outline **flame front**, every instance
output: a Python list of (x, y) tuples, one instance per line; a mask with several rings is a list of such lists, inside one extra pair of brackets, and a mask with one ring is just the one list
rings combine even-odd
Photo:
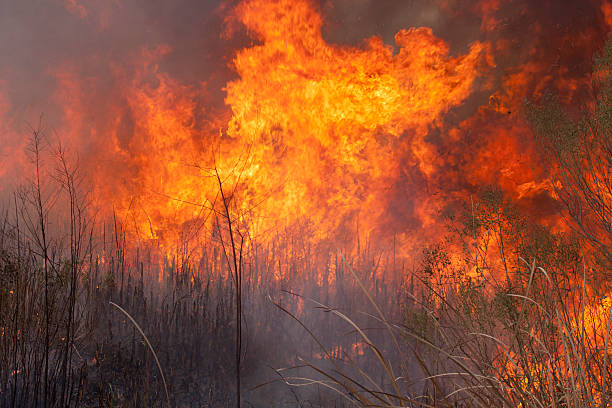
[[(303, 221), (312, 226), (313, 241), (360, 229), (364, 233), (380, 234), (395, 223), (389, 198), (399, 189), (414, 199), (403, 223), (395, 229), (430, 224), (435, 209), (424, 189), (444, 163), (435, 148), (426, 138), (431, 128), (438, 127), (447, 111), (462, 104), (470, 95), (475, 80), (491, 63), (485, 44), (474, 42), (465, 55), (450, 56), (449, 46), (428, 28), (401, 29), (395, 36), (395, 46), (386, 44), (378, 37), (367, 38), (360, 47), (329, 44), (322, 36), (322, 17), (308, 0), (288, 1), (257, 0), (239, 3), (226, 19), (226, 30), (245, 28), (256, 44), (235, 52), (231, 66), (237, 77), (226, 84), (226, 111), (207, 109), (200, 101), (206, 98), (206, 83), (198, 87), (184, 85), (159, 69), (157, 62), (172, 51), (167, 45), (135, 52), (130, 60), (111, 66), (118, 102), (107, 110), (103, 124), (92, 116), (97, 114), (91, 98), (91, 84), (76, 67), (68, 63), (54, 74), (60, 85), (56, 93), (66, 123), (59, 131), (65, 139), (77, 141), (89, 133), (96, 164), (89, 168), (100, 207), (113, 208), (138, 237), (171, 246), (199, 231), (208, 210), (218, 202), (218, 183), (210, 172), (216, 169), (233, 192), (242, 213), (249, 217), (251, 234), (259, 236)], [(70, 2), (70, 11), (79, 3)]]
[(332, 46), (321, 37), (321, 17), (304, 1), (259, 1), (241, 3), (234, 15), (262, 44), (237, 52), (234, 63), (239, 79), (228, 84), (226, 101), (233, 113), (226, 134), (238, 150), (243, 149), (249, 154), (248, 185), (252, 199), (270, 195), (264, 213), (283, 223), (306, 217), (314, 224), (321, 235), (336, 231), (339, 225), (357, 215), (367, 230), (373, 228), (386, 209), (387, 195), (403, 166), (412, 166), (428, 177), (437, 169), (437, 157), (425, 139), (429, 128), (450, 108), (459, 104), (469, 95), (483, 49), (480, 43), (472, 44), (469, 54), (453, 58), (448, 56), (448, 47), (427, 28), (403, 30), (396, 34), (397, 52), (377, 38), (367, 39), (361, 48)]
[[(438, 238), (441, 230), (435, 213), (453, 200), (465, 200), (479, 185), (496, 184), (522, 205), (533, 208), (550, 197), (549, 186), (539, 166), (527, 127), (516, 114), (524, 98), (538, 96), (553, 82), (566, 103), (574, 100), (588, 82), (587, 74), (569, 72), (565, 62), (557, 69), (549, 64), (555, 55), (532, 44), (517, 48), (516, 39), (548, 30), (547, 22), (533, 19), (540, 11), (519, 1), (511, 10), (534, 20), (532, 33), (506, 33), (508, 5), (498, 1), (476, 1), (467, 11), (479, 16), (480, 41), (453, 48), (428, 28), (407, 28), (396, 31), (393, 44), (385, 44), (381, 37), (366, 38), (357, 46), (331, 43), (324, 35), (323, 8), (308, 0), (256, 0), (221, 6), (225, 41), (244, 31), (251, 44), (229, 52), (232, 79), (223, 81), (224, 105), (210, 103), (218, 78), (186, 80), (159, 67), (173, 58), (176, 44), (155, 43), (131, 49), (125, 58), (102, 63), (104, 56), (93, 53), (79, 61), (61, 57), (46, 73), (56, 82), (52, 99), (61, 121), (53, 130), (80, 154), (99, 208), (113, 209), (136, 236), (169, 247), (201, 233), (203, 227), (211, 227), (210, 209), (219, 203), (216, 169), (254, 236), (263, 237), (292, 225), (308, 225), (308, 238), (316, 242), (359, 234), (382, 238), (399, 237), (398, 245), (406, 255), (428, 238)], [(99, 6), (90, 1), (61, 0), (71, 18), (94, 23), (91, 30), (108, 35), (124, 4), (118, 1)], [(598, 28), (580, 26), (581, 34), (563, 33), (559, 44), (578, 41), (582, 57), (597, 48)], [(24, 163), (22, 138), (10, 137), (2, 153), (17, 158), (0, 166), (0, 174), (10, 178)], [(597, 5), (597, 20), (601, 26), (609, 24), (610, 4)], [(8, 118), (12, 98), (5, 96), (0, 82), (0, 115)], [(15, 135), (16, 127), (3, 121), (4, 134)], [(443, 2), (441, 12), (450, 13), (454, 2)], [(89, 72), (101, 71), (102, 80)]]

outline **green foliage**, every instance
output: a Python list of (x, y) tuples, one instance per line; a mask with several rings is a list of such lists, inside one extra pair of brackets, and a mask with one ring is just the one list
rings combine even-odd
[(488, 313), (490, 308), (490, 303), (484, 287), (481, 282), (477, 282), (472, 278), (468, 276), (457, 288), (458, 295), (457, 299), (458, 307), (464, 318), (468, 318), (479, 325), (483, 326), (490, 323), (490, 319), (491, 315)]
[[(426, 310), (422, 308), (408, 307), (403, 307), (403, 322), (406, 328), (421, 338), (432, 342), (436, 329), (435, 331), (434, 317)], [(407, 337), (406, 341), (410, 341)]]
[[(477, 394), (465, 393), (476, 399), (486, 395), (487, 401), (496, 401), (495, 393), (479, 394), (483, 388), (500, 389), (502, 402), (492, 403), (493, 406), (546, 406), (554, 400), (555, 406), (565, 406), (563, 401), (572, 401), (571, 406), (592, 406), (602, 388), (604, 355), (593, 339), (602, 342), (605, 331), (600, 324), (596, 330), (582, 325), (582, 314), (585, 307), (599, 297), (608, 293), (606, 288), (593, 282), (599, 270), (594, 267), (590, 277), (583, 252), (584, 236), (572, 233), (555, 233), (520, 211), (497, 187), (484, 188), (464, 209), (447, 217), (450, 234), (439, 243), (424, 249), (416, 275), (421, 277), (421, 287), (412, 292), (418, 298), (403, 315), (406, 329), (429, 341), (429, 347), (447, 350), (449, 354), (464, 356), (465, 363), (426, 366), (427, 375), (473, 370)], [(454, 381), (452, 386), (461, 388), (464, 381), (471, 385), (469, 378), (463, 377)], [(448, 255), (463, 250), (463, 264), (457, 264), (457, 257)], [(492, 383), (486, 383), (489, 378), (496, 378)], [(454, 279), (439, 279), (442, 275)], [(510, 388), (512, 393), (503, 393)]]

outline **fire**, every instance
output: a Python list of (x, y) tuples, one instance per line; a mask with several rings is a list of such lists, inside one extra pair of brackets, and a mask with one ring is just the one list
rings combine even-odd
[(604, 1), (601, 7), (606, 23), (609, 27), (612, 27), (612, 5), (609, 1)]
[[(121, 59), (93, 51), (81, 59), (59, 58), (45, 72), (55, 81), (50, 101), (57, 110), (45, 115), (59, 122), (49, 129), (73, 148), (92, 187), (96, 206), (116, 215), (140, 242), (156, 242), (170, 251), (181, 243), (212, 232), (220, 203), (217, 173), (227, 194), (232, 197), (238, 223), (249, 227), (249, 236), (262, 240), (285, 228), (302, 228), (313, 242), (373, 238), (386, 243), (397, 240), (398, 253), (411, 257), (428, 238), (437, 239), (443, 233), (437, 212), (452, 201), (466, 201), (479, 186), (493, 183), (526, 208), (550, 200), (551, 190), (538, 160), (529, 130), (519, 115), (523, 100), (541, 95), (552, 83), (561, 93), (563, 102), (572, 102), (582, 95), (589, 77), (572, 63), (597, 49), (598, 28), (584, 27), (562, 32), (551, 50), (542, 50), (540, 38), (552, 29), (548, 21), (537, 18), (543, 11), (522, 1), (511, 7), (500, 1), (478, 1), (459, 13), (478, 17), (478, 39), (459, 46), (442, 39), (443, 30), (424, 27), (396, 29), (393, 44), (377, 36), (365, 38), (359, 45), (334, 44), (326, 35), (326, 7), (309, 0), (255, 0), (220, 6), (229, 73), (219, 86), (214, 75), (190, 81), (163, 65), (174, 58), (181, 45), (157, 40), (130, 46)], [(98, 3), (87, 0), (58, 0), (64, 14), (80, 22), (92, 22), (93, 37), (106, 39), (119, 15), (131, 6), (117, 1)], [(0, 149), (15, 160), (0, 164), (0, 175), (8, 179), (27, 161), (19, 155), (25, 144), (10, 121), (0, 122), (0, 136), (7, 139)], [(0, 118), (13, 116), (12, 94), (7, 97), (0, 83)], [(534, 27), (522, 32), (508, 31), (517, 17), (527, 16)], [(610, 5), (607, 1), (595, 7), (600, 26), (609, 21)], [(443, 1), (438, 15), (455, 14), (453, 1)], [(216, 87), (222, 88), (224, 106), (217, 100)], [(232, 37), (248, 37), (237, 47)], [(530, 35), (539, 41), (521, 43)]]
[[(366, 37), (358, 44), (338, 44), (326, 32), (325, 2), (313, 0), (239, 0), (221, 5), (225, 59), (214, 62), (228, 70), (223, 75), (203, 69), (199, 53), (187, 60), (200, 62), (195, 81), (171, 63), (180, 53), (194, 53), (170, 35), (163, 36), (153, 30), (117, 45), (121, 31), (114, 32), (117, 14), (134, 6), (122, 1), (56, 0), (62, 14), (93, 30), (84, 43), (114, 45), (82, 56), (58, 53), (41, 64), (50, 80), (40, 89), (58, 122), (46, 130), (72, 149), (77, 167), (91, 189), (92, 213), (108, 212), (96, 220), (119, 219), (131, 242), (157, 245), (161, 250), (146, 258), (162, 282), (169, 260), (207, 240), (218, 239), (228, 203), (234, 228), (244, 233), (252, 247), (269, 244), (274, 257), (264, 269), (271, 279), (281, 282), (292, 272), (292, 260), (310, 257), (310, 244), (340, 247), (359, 268), (367, 269), (367, 280), (386, 272), (400, 288), (401, 274), (418, 263), (430, 241), (442, 242), (446, 232), (438, 212), (468, 202), (482, 186), (495, 185), (512, 203), (555, 231), (566, 229), (554, 204), (555, 194), (538, 154), (531, 131), (520, 115), (524, 100), (540, 98), (548, 89), (558, 94), (562, 104), (578, 107), (590, 98), (590, 59), (612, 27), (612, 2), (577, 2), (553, 15), (551, 2), (477, 0), (459, 12), (457, 0), (439, 1), (439, 19), (468, 19), (475, 28), (469, 41), (459, 42), (451, 36), (462, 31), (432, 27), (393, 28), (393, 41), (383, 35)], [(21, 108), (14, 105), (19, 90), (10, 81), (21, 76), (0, 65), (0, 100), (0, 189), (27, 167), (26, 141), (19, 125), (11, 122)], [(445, 269), (462, 274), (461, 279), (480, 279), (484, 268), (492, 274), (505, 273), (505, 257), (514, 256), (512, 244), (492, 239), (489, 226), (482, 226), (483, 237), (473, 237), (474, 254), (475, 262), (465, 257), (466, 242), (449, 243)], [(317, 254), (311, 264), (319, 287), (337, 287), (348, 278), (329, 253)], [(584, 305), (586, 320), (575, 327), (603, 334), (612, 295), (606, 288), (600, 304)], [(360, 342), (332, 349), (332, 355), (363, 356), (367, 345)], [(217, 266), (228, 261), (215, 245), (208, 246)], [(114, 248), (100, 254), (99, 263), (114, 266)], [(295, 304), (298, 314), (305, 310), (301, 299)], [(277, 243), (289, 236), (291, 244)]]
[(321, 34), (321, 18), (306, 1), (259, 1), (241, 3), (233, 16), (262, 44), (239, 51), (233, 61), (239, 79), (228, 84), (226, 101), (233, 113), (226, 134), (238, 146), (247, 146), (252, 163), (247, 171), (250, 177), (247, 183), (256, 199), (262, 192), (274, 191), (267, 213), (290, 222), (306, 215), (319, 228), (322, 235), (335, 230), (348, 218), (358, 214), (366, 228), (372, 228), (385, 209), (386, 195), (407, 161), (427, 177), (437, 170), (437, 158), (432, 146), (425, 141), (428, 129), (450, 108), (459, 104), (470, 94), (484, 48), (481, 43), (474, 43), (466, 55), (450, 58), (447, 45), (426, 28), (403, 30), (394, 36), (399, 51), (394, 55), (393, 48), (375, 37), (366, 40), (361, 48), (335, 46), (326, 43)]
[[(238, 78), (226, 83), (227, 114), (208, 111), (197, 102), (205, 97), (206, 83), (199, 88), (186, 86), (158, 69), (158, 60), (171, 51), (168, 45), (142, 51), (124, 66), (113, 67), (113, 75), (125, 105), (113, 107), (103, 130), (107, 136), (92, 174), (103, 206), (110, 202), (136, 236), (171, 246), (200, 232), (202, 225), (211, 227), (210, 209), (219, 204), (217, 180), (212, 176), (215, 170), (223, 177), (224, 187), (235, 196), (241, 215), (256, 236), (305, 220), (315, 227), (314, 240), (328, 238), (358, 224), (362, 233), (380, 232), (388, 227), (388, 198), (408, 168), (424, 181), (399, 187), (420, 190), (408, 193), (423, 200), (415, 205), (415, 218), (430, 226), (436, 209), (421, 190), (443, 165), (434, 145), (426, 140), (430, 128), (440, 125), (445, 114), (468, 98), (481, 71), (491, 65), (486, 45), (475, 41), (465, 54), (451, 56), (448, 45), (428, 28), (403, 29), (395, 35), (395, 45), (384, 44), (378, 36), (366, 39), (360, 47), (329, 44), (322, 36), (322, 17), (310, 1), (260, 1), (241, 2), (227, 19), (228, 32), (244, 27), (257, 43), (236, 52), (231, 65)], [(69, 66), (56, 76), (62, 85), (57, 98), (67, 102), (63, 112), (68, 125), (63, 133), (75, 135), (88, 131), (86, 102), (89, 85)]]

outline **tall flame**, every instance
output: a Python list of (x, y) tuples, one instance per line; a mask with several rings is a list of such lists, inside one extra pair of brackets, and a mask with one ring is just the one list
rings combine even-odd
[[(185, 238), (184, 232), (218, 200), (218, 185), (210, 170), (217, 169), (230, 189), (238, 188), (241, 211), (250, 215), (254, 235), (305, 220), (314, 226), (315, 239), (328, 237), (357, 222), (366, 231), (384, 230), (387, 226), (389, 197), (408, 168), (425, 182), (407, 183), (403, 187), (421, 190), (427, 179), (439, 170), (441, 162), (434, 146), (426, 140), (430, 128), (441, 124), (443, 115), (466, 100), (481, 69), (487, 66), (486, 46), (476, 41), (465, 55), (450, 56), (448, 45), (426, 28), (402, 30), (395, 35), (395, 46), (384, 44), (379, 37), (368, 38), (360, 47), (331, 45), (322, 36), (322, 17), (309, 1), (261, 0), (239, 3), (227, 20), (228, 27), (243, 26), (258, 43), (235, 53), (232, 65), (238, 78), (227, 83), (225, 100), (230, 115), (207, 113), (198, 102), (206, 90), (188, 87), (158, 70), (156, 61), (171, 50), (166, 46), (142, 51), (126, 66), (112, 68), (126, 105), (114, 107), (104, 130), (108, 136), (93, 174), (98, 196), (107, 199), (140, 237), (170, 242)], [(62, 84), (57, 98), (68, 102), (63, 114), (69, 126), (63, 132), (72, 135), (85, 130), (75, 125), (87, 117), (87, 84), (68, 68), (57, 77)], [(424, 221), (434, 213), (422, 191), (405, 192), (422, 201), (412, 203), (416, 216)]]
[(306, 216), (324, 231), (334, 231), (346, 216), (360, 214), (360, 220), (370, 229), (385, 210), (386, 196), (404, 166), (414, 166), (427, 177), (436, 170), (438, 158), (425, 139), (429, 127), (435, 124), (446, 111), (464, 101), (470, 93), (484, 46), (475, 42), (466, 56), (450, 57), (447, 45), (426, 28), (403, 30), (396, 34), (397, 53), (377, 37), (367, 39), (361, 48), (335, 46), (327, 43), (321, 36), (321, 18), (306, 1), (265, 1), (242, 2), (235, 10), (235, 17), (262, 43), (238, 52), (234, 60), (239, 79), (228, 84), (226, 101), (233, 113), (226, 133), (237, 146), (247, 146), (251, 159), (249, 187), (254, 193), (276, 190), (265, 211), (284, 221)]
[[(80, 154), (82, 166), (95, 189), (94, 196), (102, 208), (113, 208), (137, 237), (170, 245), (196, 235), (213, 220), (208, 211), (219, 203), (217, 173), (256, 235), (264, 235), (283, 227), (305, 223), (310, 225), (309, 234), (315, 241), (359, 232), (385, 238), (399, 234), (399, 245), (407, 251), (428, 234), (435, 237), (439, 233), (436, 212), (454, 199), (465, 200), (479, 185), (496, 184), (518, 202), (531, 207), (550, 199), (550, 188), (539, 166), (528, 128), (517, 114), (525, 97), (538, 97), (553, 83), (566, 103), (583, 96), (588, 74), (573, 62), (597, 49), (601, 28), (583, 24), (579, 35), (567, 30), (560, 32), (554, 48), (543, 50), (539, 41), (522, 41), (550, 30), (552, 22), (536, 18), (550, 7), (488, 0), (475, 1), (464, 13), (478, 17), (479, 41), (453, 47), (428, 28), (406, 28), (396, 31), (393, 44), (385, 44), (381, 37), (368, 37), (358, 45), (333, 44), (325, 34), (324, 8), (309, 0), (245, 0), (230, 8), (225, 4), (216, 11), (224, 15), (223, 28), (228, 47), (235, 45), (230, 38), (244, 38), (238, 51), (229, 51), (232, 79), (221, 76), (190, 81), (160, 65), (176, 57), (174, 46), (156, 40), (133, 47), (119, 59), (92, 52), (78, 61), (59, 57), (46, 73), (54, 79), (53, 110), (46, 115), (62, 121), (52, 129)], [(58, 0), (70, 18), (93, 23), (94, 38), (109, 36), (108, 27), (127, 4), (117, 1), (101, 4), (88, 0)], [(0, 147), (3, 155), (16, 157), (23, 144), (10, 123), (2, 121), (0, 136), (12, 142)], [(598, 1), (595, 19), (600, 26), (610, 24), (610, 3)], [(15, 163), (0, 163), (0, 174), (11, 177), (24, 162), (23, 157)], [(224, 83), (224, 107), (209, 103), (219, 81)], [(0, 84), (0, 117), (14, 114)], [(512, 19), (528, 18), (533, 28), (518, 33)], [(440, 14), (457, 14), (453, 0), (440, 3)], [(565, 20), (555, 26), (568, 27)]]

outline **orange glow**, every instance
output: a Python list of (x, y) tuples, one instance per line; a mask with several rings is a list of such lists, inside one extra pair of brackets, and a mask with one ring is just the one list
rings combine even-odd
[(6, 180), (6, 183), (0, 183), (0, 192), (7, 191), (17, 186), (16, 182), (23, 173), (23, 169), (27, 166), (26, 153), (27, 139), (22, 137), (14, 137), (13, 128), (15, 125), (10, 113), (10, 101), (4, 92), (4, 83), (0, 78), (0, 180)]
[(235, 11), (235, 16), (262, 44), (238, 52), (233, 63), (241, 79), (228, 83), (226, 103), (231, 107), (233, 115), (226, 134), (240, 146), (247, 146), (253, 163), (247, 169), (249, 188), (256, 197), (267, 191), (274, 195), (266, 212), (275, 215), (276, 220), (290, 222), (307, 214), (322, 236), (337, 229), (346, 218), (366, 209), (359, 219), (368, 229), (381, 214), (389, 183), (399, 171), (399, 158), (408, 156), (426, 176), (437, 170), (438, 161), (432, 148), (424, 139), (429, 128), (450, 108), (462, 102), (469, 94), (477, 72), (476, 68), (484, 47), (478, 43), (473, 44), (469, 54), (453, 58), (448, 56), (448, 47), (427, 28), (401, 30), (395, 37), (399, 52), (394, 56), (392, 49), (377, 38), (369, 38), (361, 49), (328, 45), (321, 37), (321, 19), (306, 1), (258, 1), (242, 3)]
[[(4, 130), (3, 124), (5, 120), (6, 113), (8, 109), (8, 103), (3, 96), (2, 91), (2, 83), (0, 80), (0, 141), (2, 142), (0, 145), (0, 155), (4, 156), (4, 155), (8, 153), (7, 148), (9, 144), (10, 139), (1, 135), (6, 135), (6, 131), (2, 131)], [(7, 163), (1, 160), (0, 165), (0, 177), (4, 176), (6, 171)]]
[(604, 1), (601, 8), (606, 22), (609, 27), (612, 28), (612, 4), (608, 1)]
[[(184, 80), (163, 65), (181, 45), (158, 43), (146, 46), (139, 43), (125, 59), (104, 66), (108, 89), (100, 90), (95, 77), (103, 55), (87, 61), (63, 60), (48, 69), (56, 84), (52, 102), (61, 108), (59, 126), (52, 128), (68, 146), (77, 146), (85, 164), (81, 168), (91, 182), (96, 207), (117, 216), (138, 244), (153, 243), (172, 257), (186, 241), (191, 247), (213, 235), (222, 205), (215, 170), (220, 175), (239, 228), (248, 229), (250, 238), (263, 242), (288, 227), (312, 243), (330, 242), (339, 245), (365, 238), (387, 245), (392, 237), (399, 257), (410, 258), (445, 232), (438, 213), (452, 201), (466, 201), (480, 186), (496, 184), (511, 198), (527, 207), (540, 197), (550, 198), (551, 189), (538, 160), (530, 131), (519, 115), (524, 98), (539, 97), (553, 83), (562, 91), (562, 102), (571, 102), (589, 80), (583, 75), (570, 76), (566, 66), (551, 67), (548, 59), (539, 58), (543, 51), (531, 44), (517, 46), (513, 36), (497, 34), (505, 30), (504, 1), (475, 1), (468, 12), (479, 18), (480, 40), (452, 47), (428, 27), (398, 29), (391, 45), (376, 37), (365, 38), (359, 45), (336, 44), (323, 35), (325, 22), (316, 2), (308, 0), (256, 0), (239, 2), (234, 8), (220, 7), (217, 11), (224, 13), (223, 38), (242, 33), (250, 40), (240, 49), (228, 51), (232, 80), (223, 81), (224, 107), (209, 104), (212, 83)], [(110, 21), (121, 2), (94, 2), (90, 0), (58, 0), (77, 20)], [(0, 122), (0, 139), (7, 133), (13, 145), (0, 145), (0, 153), (17, 158), (25, 143)], [(0, 86), (0, 118), (10, 108)], [(441, 14), (453, 14), (454, 1), (443, 1)], [(591, 34), (575, 38), (580, 48), (593, 39)], [(539, 36), (545, 24), (534, 20), (533, 32)], [(0, 176), (10, 175), (5, 163), (0, 163)], [(611, 6), (605, 2), (600, 11), (607, 16)], [(556, 226), (557, 215), (542, 221)], [(113, 101), (100, 108), (98, 101)]]
[(81, 18), (86, 18), (88, 14), (86, 9), (85, 6), (76, 0), (64, 0), (64, 5), (66, 9), (67, 10), (72, 14), (73, 14)]
[[(322, 18), (310, 2), (260, 0), (239, 3), (227, 21), (228, 27), (242, 25), (258, 43), (235, 53), (232, 66), (239, 77), (226, 85), (226, 102), (230, 114), (209, 113), (196, 102), (206, 91), (205, 83), (200, 90), (185, 86), (158, 69), (157, 61), (172, 50), (167, 46), (143, 50), (123, 67), (115, 67), (114, 75), (127, 106), (112, 107), (104, 129), (93, 129), (87, 119), (92, 114), (86, 103), (90, 87), (74, 67), (67, 66), (56, 74), (61, 85), (56, 98), (63, 101), (65, 122), (70, 124), (61, 133), (70, 139), (91, 132), (107, 134), (92, 175), (102, 207), (109, 202), (138, 238), (171, 247), (214, 225), (209, 209), (220, 204), (217, 181), (211, 169), (216, 166), (227, 190), (234, 192), (241, 222), (248, 223), (252, 237), (304, 220), (315, 226), (313, 240), (329, 238), (343, 229), (357, 225), (364, 235), (380, 228), (381, 221), (387, 218), (388, 195), (398, 177), (404, 177), (405, 168), (413, 168), (426, 180), (437, 174), (444, 163), (427, 137), (430, 127), (439, 125), (444, 114), (467, 99), (481, 70), (487, 66), (486, 45), (475, 41), (465, 55), (449, 56), (449, 46), (426, 27), (401, 30), (395, 35), (396, 51), (377, 37), (366, 39), (361, 47), (331, 45), (321, 35)], [(425, 226), (432, 226), (436, 209), (420, 190), (412, 194), (424, 199), (415, 205), (416, 215)], [(123, 110), (128, 110), (134, 119), (125, 124)]]

